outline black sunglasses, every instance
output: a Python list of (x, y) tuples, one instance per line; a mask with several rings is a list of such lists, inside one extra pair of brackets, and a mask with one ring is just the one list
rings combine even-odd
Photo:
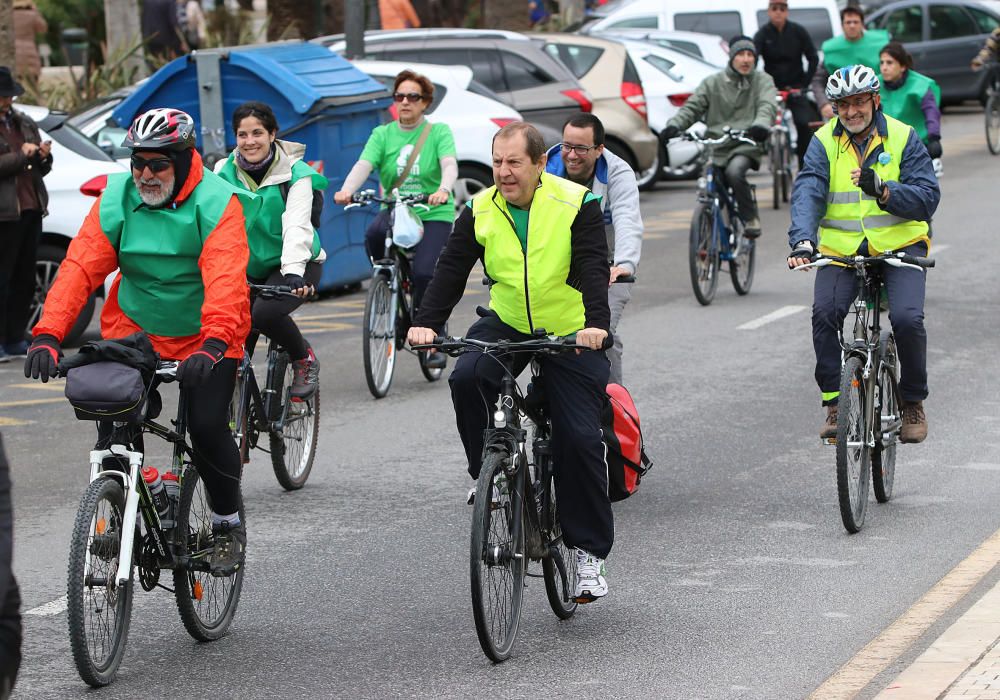
[(133, 155), (130, 160), (132, 169), (141, 173), (148, 167), (152, 173), (160, 173), (169, 169), (174, 163), (168, 158), (162, 158), (146, 159)]
[(397, 92), (392, 95), (395, 102), (400, 103), (405, 99), (412, 103), (422, 101), (424, 100), (424, 95), (417, 93), (401, 93)]

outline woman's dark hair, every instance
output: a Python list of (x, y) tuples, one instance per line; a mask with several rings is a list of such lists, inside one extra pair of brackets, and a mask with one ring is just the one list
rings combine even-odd
[(276, 133), (279, 127), (275, 116), (271, 108), (265, 103), (254, 101), (249, 101), (238, 106), (233, 113), (232, 124), (234, 135), (239, 129), (240, 124), (246, 117), (254, 117), (258, 119), (266, 130), (270, 133)]
[(433, 102), (434, 85), (427, 77), (409, 70), (404, 70), (397, 75), (394, 82), (393, 91), (396, 92), (401, 84), (406, 81), (416, 82), (420, 87), (425, 102), (429, 105)]
[(901, 43), (897, 41), (891, 41), (880, 50), (879, 55), (887, 54), (897, 62), (905, 69), (911, 69), (913, 65), (913, 59), (911, 55)]

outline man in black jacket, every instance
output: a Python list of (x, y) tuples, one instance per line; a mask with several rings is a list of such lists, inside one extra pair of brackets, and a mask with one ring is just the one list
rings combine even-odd
[(51, 142), (41, 142), (38, 127), (30, 117), (13, 109), (13, 99), (24, 92), (23, 87), (13, 79), (9, 68), (0, 65), (0, 360), (5, 363), (12, 357), (25, 357), (27, 350), (25, 334), (35, 287), (35, 272), (37, 249), (42, 230), (42, 219), (47, 213), (48, 195), (42, 179), (52, 167)]
[[(801, 90), (801, 93), (788, 95), (787, 104), (792, 113), (797, 133), (797, 155), (800, 169), (812, 134), (808, 123), (819, 119), (818, 113), (806, 94), (818, 64), (818, 55), (811, 37), (803, 26), (788, 20), (788, 5), (786, 0), (771, 0), (768, 6), (768, 16), (770, 21), (759, 29), (753, 38), (758, 54), (764, 60), (764, 71), (771, 75), (778, 90)], [(803, 69), (803, 58), (807, 61), (808, 67)]]

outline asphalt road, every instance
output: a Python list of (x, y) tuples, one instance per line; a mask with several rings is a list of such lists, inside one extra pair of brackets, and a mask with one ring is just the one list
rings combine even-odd
[[(171, 594), (137, 592), (129, 643), (117, 681), (99, 697), (223, 697), (263, 698), (412, 696), (790, 698), (807, 696), (1000, 526), (1000, 364), (996, 350), (1000, 300), (996, 282), (997, 175), (1000, 163), (985, 150), (981, 113), (969, 110), (945, 115), (943, 202), (934, 221), (936, 267), (928, 275), (929, 401), (930, 436), (924, 445), (899, 448), (895, 497), (889, 505), (871, 505), (863, 532), (846, 535), (837, 510), (833, 452), (815, 437), (823, 414), (814, 382), (809, 319), (812, 276), (784, 269), (788, 209), (761, 208), (764, 228), (753, 291), (738, 298), (724, 276), (714, 304), (701, 308), (691, 294), (687, 269), (687, 228), (695, 193), (691, 183), (662, 185), (641, 197), (647, 232), (639, 279), (621, 328), (626, 342), (626, 380), (640, 409), (654, 467), (637, 496), (615, 507), (617, 543), (608, 562), (610, 596), (560, 623), (548, 609), (540, 579), (529, 579), (518, 647), (510, 661), (495, 667), (484, 658), (476, 640), (469, 599), (467, 478), (445, 381), (428, 385), (412, 357), (404, 357), (388, 398), (375, 402), (364, 387), (359, 326), (363, 294), (335, 298), (305, 307), (298, 316), (322, 359), (322, 426), (315, 469), (304, 491), (283, 493), (263, 452), (255, 455), (243, 481), (250, 537), (244, 592), (230, 636), (211, 644), (195, 644), (180, 624)], [(57, 385), (26, 384), (19, 366), (0, 365), (0, 425), (14, 469), (17, 573), (25, 602), (25, 659), (15, 698), (52, 698), (88, 696), (72, 665), (61, 596), (65, 595), (68, 538), (79, 497), (85, 486), (92, 425), (75, 420)], [(463, 330), (486, 297), (475, 274), (451, 327)], [(919, 641), (863, 692), (870, 695), (926, 643)], [(787, 316), (741, 328), (782, 308)], [(167, 451), (157, 445), (149, 461), (163, 462)], [(759, 198), (768, 203), (767, 180), (761, 176)]]

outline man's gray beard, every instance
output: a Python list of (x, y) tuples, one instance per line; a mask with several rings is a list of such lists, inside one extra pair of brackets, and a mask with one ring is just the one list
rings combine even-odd
[(848, 126), (848, 125), (845, 121), (841, 121), (842, 126), (850, 133), (855, 136), (861, 134), (867, 130), (872, 126), (874, 119), (874, 114), (871, 119), (866, 122), (865, 125), (855, 130)]
[(144, 204), (150, 207), (155, 207), (160, 206), (168, 201), (173, 191), (175, 182), (174, 178), (171, 178), (166, 184), (156, 178), (156, 182), (160, 187), (160, 194), (154, 195), (144, 193), (141, 187), (142, 178), (133, 174), (133, 179), (138, 192)]

